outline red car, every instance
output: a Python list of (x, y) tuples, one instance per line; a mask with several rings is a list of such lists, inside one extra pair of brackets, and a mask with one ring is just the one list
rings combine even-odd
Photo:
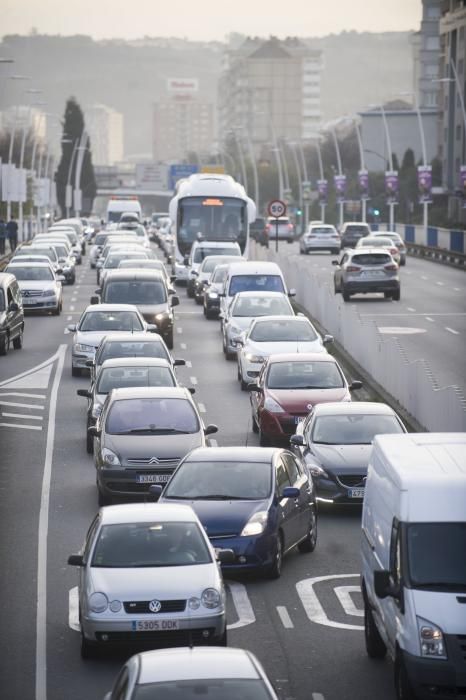
[(288, 442), (290, 436), (295, 433), (296, 425), (307, 416), (312, 407), (317, 403), (341, 401), (351, 401), (350, 391), (361, 388), (362, 384), (359, 380), (348, 383), (338, 363), (333, 356), (325, 353), (295, 353), (269, 356), (260, 373), (256, 383), (249, 384), (253, 432), (259, 433), (260, 445), (265, 446), (284, 441)]

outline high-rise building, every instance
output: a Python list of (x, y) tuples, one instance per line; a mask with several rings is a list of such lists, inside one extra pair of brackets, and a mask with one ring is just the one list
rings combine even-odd
[(98, 165), (112, 165), (123, 160), (123, 114), (103, 104), (95, 104), (85, 109), (85, 121), (86, 129), (89, 134), (91, 142), (93, 164)]
[(224, 57), (224, 67), (219, 84), (219, 124), (220, 140), (225, 141), (232, 130), (239, 127), (247, 131), (255, 146), (283, 138), (300, 140), (316, 137), (321, 120), (321, 81), (322, 60), (321, 51), (311, 49), (301, 41), (295, 38), (280, 40), (274, 36), (266, 40), (248, 38), (238, 49), (228, 51)]
[(192, 152), (199, 158), (204, 154), (211, 154), (215, 139), (214, 107), (212, 102), (204, 99), (199, 93), (198, 79), (167, 79), (167, 97), (153, 105), (153, 157), (155, 161), (183, 160)]
[(441, 77), (439, 134), (440, 138), (439, 153), (442, 164), (443, 186), (450, 195), (449, 201), (449, 216), (453, 219), (466, 221), (466, 210), (462, 207), (463, 201), (459, 195), (461, 166), (466, 166), (466, 117), (465, 113), (466, 73), (466, 0), (444, 0), (441, 4), (440, 33), (440, 73)]
[(439, 34), (440, 0), (422, 0), (422, 17), (420, 30), (412, 35), (411, 40), (413, 51), (413, 91), (416, 95), (420, 108), (431, 109), (436, 109), (438, 105), (439, 83), (435, 82), (439, 75), (440, 39)]

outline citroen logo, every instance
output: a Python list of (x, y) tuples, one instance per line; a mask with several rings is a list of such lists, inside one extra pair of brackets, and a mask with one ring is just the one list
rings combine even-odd
[(162, 605), (162, 604), (159, 600), (155, 599), (149, 602), (149, 608), (150, 612), (155, 613), (156, 613), (160, 612)]
[(148, 464), (151, 465), (158, 465), (159, 463), (159, 459), (157, 457), (153, 457), (149, 460)]

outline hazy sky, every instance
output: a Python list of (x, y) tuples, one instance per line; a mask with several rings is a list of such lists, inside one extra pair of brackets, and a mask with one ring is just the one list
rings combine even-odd
[(236, 31), (244, 34), (265, 36), (271, 34), (282, 37), (287, 35), (308, 36), (320, 36), (345, 30), (369, 31), (373, 32), (415, 30), (419, 28), (422, 10), (421, 0), (279, 0), (164, 0), (50, 0), (0, 0), (0, 30), (2, 34), (28, 34), (34, 27), (39, 33), (68, 35), (85, 34), (98, 38), (120, 38), (129, 39), (146, 36), (175, 36), (198, 40), (223, 40), (229, 32)]

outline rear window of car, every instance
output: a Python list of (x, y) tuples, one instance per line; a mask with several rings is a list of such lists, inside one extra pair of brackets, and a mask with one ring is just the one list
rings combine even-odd
[(99, 353), (98, 361), (99, 365), (108, 359), (117, 358), (139, 357), (156, 358), (160, 358), (170, 360), (170, 357), (163, 342), (154, 338), (154, 340), (142, 341), (107, 341)]
[(336, 234), (336, 230), (332, 227), (322, 227), (314, 226), (310, 229), (309, 233), (321, 235), (332, 235)]
[(257, 342), (276, 342), (307, 341), (311, 342), (317, 340), (317, 336), (311, 324), (305, 320), (295, 319), (286, 319), (280, 320), (265, 320), (256, 322), (250, 333), (250, 339)]
[(279, 275), (253, 275), (236, 275), (231, 278), (229, 290), (229, 296), (233, 296), (239, 292), (244, 291), (272, 291), (285, 292), (283, 281)]
[(105, 286), (103, 298), (104, 303), (121, 303), (151, 305), (156, 305), (166, 303), (167, 297), (165, 286), (162, 280), (130, 280), (126, 281), (110, 281)]
[(374, 265), (384, 265), (390, 263), (392, 260), (390, 255), (381, 253), (369, 253), (352, 256), (351, 262), (357, 265), (365, 266)]
[(103, 368), (101, 373), (100, 373), (96, 392), (99, 394), (108, 394), (113, 388), (152, 387), (167, 387), (176, 386), (172, 371), (167, 367), (121, 367), (119, 368)]
[(107, 237), (108, 234), (99, 234), (101, 235), (97, 235), (94, 240), (94, 244), (98, 246), (102, 246), (105, 244)]

